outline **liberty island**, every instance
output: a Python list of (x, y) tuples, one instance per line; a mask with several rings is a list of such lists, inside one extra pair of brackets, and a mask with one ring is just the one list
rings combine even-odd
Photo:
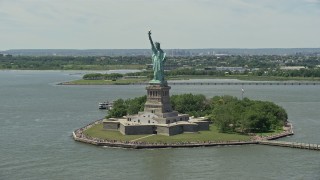
[[(170, 87), (165, 79), (164, 70), (164, 65), (166, 61), (166, 54), (160, 47), (160, 43), (154, 43), (149, 30), (148, 35), (151, 44), (153, 71), (153, 78), (146, 87), (147, 93), (143, 111), (136, 114), (115, 118), (114, 117), (98, 120), (73, 132), (73, 138), (78, 141), (101, 146), (105, 146), (129, 148), (155, 148), (178, 147), (193, 147), (206, 146), (229, 145), (256, 144), (290, 147), (294, 147), (306, 149), (320, 150), (320, 145), (310, 145), (293, 144), (285, 142), (273, 142), (267, 141), (293, 135), (293, 131), (292, 124), (285, 119), (283, 126), (283, 130), (275, 134), (262, 137), (254, 135), (242, 137), (238, 135), (238, 139), (234, 140), (212, 140), (212, 136), (217, 135), (213, 133), (216, 129), (210, 124), (210, 120), (205, 117), (199, 117), (197, 118), (191, 117), (187, 114), (180, 113), (172, 108), (170, 100)], [(166, 135), (167, 137), (189, 133), (186, 137), (195, 140), (194, 142), (184, 141), (176, 141), (173, 143), (166, 143), (148, 142), (141, 140), (154, 136), (160, 137), (163, 140)], [(205, 134), (206, 130), (211, 138), (198, 136), (199, 132)], [(226, 127), (232, 128), (233, 124), (229, 123)], [(104, 136), (107, 135), (108, 138), (98, 138)], [(96, 132), (103, 133), (97, 136)], [(116, 132), (123, 134), (119, 136)], [(86, 135), (89, 133), (91, 136)], [(221, 133), (225, 135), (226, 133)], [(164, 135), (164, 137), (159, 136)]]

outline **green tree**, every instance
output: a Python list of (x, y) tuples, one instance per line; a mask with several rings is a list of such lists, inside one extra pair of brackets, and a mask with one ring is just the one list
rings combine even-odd
[(190, 115), (198, 117), (199, 116), (203, 116), (207, 114), (208, 114), (209, 107), (210, 109), (209, 103), (205, 96), (200, 94), (196, 95), (190, 94), (183, 94), (179, 95), (175, 95), (171, 96), (171, 102), (173, 109), (177, 110), (178, 112), (190, 114)]
[[(205, 95), (182, 94), (180, 95), (175, 95), (171, 96), (171, 101), (173, 108), (181, 113), (186, 113), (197, 117), (202, 116), (207, 116), (218, 128), (220, 132), (236, 132), (247, 133), (266, 132), (280, 128), (286, 123), (288, 117), (286, 111), (281, 107), (271, 102), (258, 101), (245, 98), (241, 100), (231, 96), (216, 96), (210, 99), (206, 99)], [(109, 115), (106, 117), (121, 117), (128, 114), (136, 114), (140, 111), (143, 111), (147, 96), (143, 96), (132, 99), (125, 100), (121, 99), (116, 100), (114, 103), (113, 109), (109, 111)]]
[(106, 74), (104, 75), (104, 79), (111, 80), (115, 80), (123, 77), (123, 75), (118, 73), (112, 73), (110, 74)]
[(136, 114), (140, 111), (143, 111), (145, 102), (146, 102), (147, 96), (143, 96), (141, 97), (137, 97), (133, 99), (130, 99), (126, 100), (127, 110), (127, 114), (132, 115), (132, 114)]
[(127, 115), (127, 107), (124, 100), (123, 99), (119, 99), (115, 101), (114, 100), (113, 107), (108, 113), (107, 119), (108, 118), (117, 118), (122, 117), (126, 115)]

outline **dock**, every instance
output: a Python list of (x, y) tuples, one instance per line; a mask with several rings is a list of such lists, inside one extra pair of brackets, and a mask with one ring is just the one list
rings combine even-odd
[(300, 149), (315, 150), (320, 151), (320, 145), (316, 144), (303, 143), (293, 142), (278, 141), (274, 141), (267, 140), (263, 141), (259, 141), (258, 144), (264, 145), (275, 146), (283, 147), (296, 148)]
[[(169, 80), (168, 84), (171, 85), (238, 85), (251, 86), (255, 85), (259, 86), (264, 85), (266, 86), (275, 85), (289, 86), (288, 85), (294, 86), (298, 86), (302, 85), (307, 86), (305, 85), (311, 86), (309, 85), (313, 86), (320, 85), (320, 82), (170, 82)], [(142, 82), (138, 83), (132, 83), (129, 85), (147, 85), (150, 83), (146, 82)]]
[(294, 148), (310, 150), (315, 150), (320, 151), (320, 145), (316, 144), (304, 143), (294, 142), (280, 141), (276, 141), (276, 139), (277, 139), (294, 135), (293, 126), (291, 123), (287, 123), (286, 126), (286, 131), (282, 133), (266, 137), (266, 138), (258, 140), (257, 143), (258, 144), (263, 145), (276, 146), (281, 147)]

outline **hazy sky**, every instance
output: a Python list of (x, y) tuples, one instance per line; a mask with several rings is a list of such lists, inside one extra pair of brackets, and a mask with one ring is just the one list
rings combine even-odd
[(0, 50), (15, 49), (47, 49), (51, 48), (62, 49), (134, 49), (149, 48), (147, 32), (151, 28), (154, 41), (160, 41), (163, 49), (174, 48), (242, 48), (313, 47), (320, 47), (320, 0), (0, 0)]

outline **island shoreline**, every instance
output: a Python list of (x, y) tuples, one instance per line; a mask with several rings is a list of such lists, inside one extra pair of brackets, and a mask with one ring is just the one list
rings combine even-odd
[(289, 136), (294, 135), (292, 123), (287, 123), (287, 129), (283, 132), (275, 135), (264, 137), (253, 136), (254, 140), (246, 141), (225, 141), (217, 142), (213, 141), (197, 142), (192, 142), (184, 143), (186, 142), (168, 143), (151, 143), (135, 141), (127, 141), (107, 140), (91, 137), (86, 136), (83, 132), (88, 129), (95, 125), (102, 123), (103, 119), (99, 119), (87, 125), (72, 132), (72, 136), (74, 140), (80, 142), (100, 146), (112, 147), (130, 149), (150, 149), (173, 148), (188, 148), (201, 147), (224, 146), (246, 145), (255, 144), (260, 144), (261, 141), (266, 141), (273, 140)]

